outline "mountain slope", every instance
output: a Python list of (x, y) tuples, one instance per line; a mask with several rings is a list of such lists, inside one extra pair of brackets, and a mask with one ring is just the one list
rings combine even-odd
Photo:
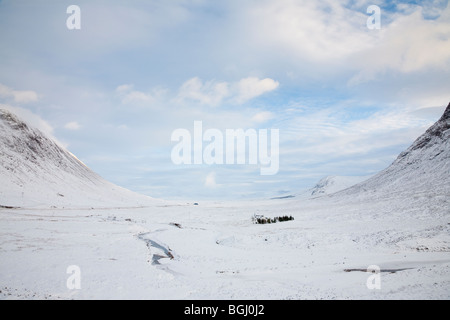
[(52, 206), (75, 206), (79, 207), (100, 206), (123, 206), (138, 205), (151, 202), (151, 198), (137, 194), (117, 186), (105, 180), (91, 170), (73, 155), (50, 139), (37, 129), (32, 128), (13, 114), (0, 108), (0, 206), (27, 206), (31, 205)]
[(346, 189), (356, 184), (368, 179), (371, 176), (327, 176), (319, 181), (314, 187), (308, 190), (309, 196), (318, 196), (330, 194)]
[(348, 188), (354, 185), (363, 181), (367, 180), (371, 175), (366, 176), (327, 176), (318, 181), (315, 186), (294, 194), (289, 194), (281, 196), (270, 198), (274, 200), (279, 199), (309, 199), (332, 194)]
[(382, 196), (405, 193), (414, 194), (436, 192), (446, 194), (450, 194), (450, 103), (441, 118), (433, 125), (406, 150), (400, 154), (394, 162), (388, 167), (366, 181), (341, 192), (340, 194), (355, 195), (368, 194)]

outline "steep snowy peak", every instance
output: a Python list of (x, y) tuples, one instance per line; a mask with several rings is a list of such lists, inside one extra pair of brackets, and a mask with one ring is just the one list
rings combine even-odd
[(40, 131), (30, 126), (9, 111), (0, 109), (0, 206), (28, 206), (32, 205), (47, 206), (83, 207), (90, 206), (131, 206), (144, 203), (149, 203), (152, 199), (148, 197), (136, 194), (130, 191), (117, 186), (105, 180), (91, 170), (73, 155), (51, 139), (47, 137)]
[(441, 145), (441, 147), (447, 142), (450, 134), (449, 130), (450, 128), (450, 102), (444, 113), (438, 121), (433, 125), (421, 136), (405, 151), (401, 153), (397, 159), (394, 163), (407, 162), (422, 160), (427, 160), (416, 156), (418, 153), (423, 152), (428, 149), (434, 149), (437, 145), (439, 150)]
[(52, 140), (46, 137), (43, 133), (36, 129), (30, 127), (16, 116), (8, 111), (4, 110), (0, 110), (0, 131), (2, 134), (0, 138), (1, 143), (0, 146), (2, 153), (2, 166), (8, 170), (18, 175), (29, 173), (31, 169), (38, 168), (48, 172), (55, 167), (66, 172), (83, 178), (87, 178), (92, 181), (96, 180), (100, 181), (102, 179), (89, 169), (73, 155), (58, 145)]
[(445, 195), (450, 193), (450, 103), (441, 118), (413, 143), (408, 149), (401, 153), (391, 165), (370, 179), (343, 192), (347, 194), (361, 194), (385, 195), (402, 193), (437, 192)]

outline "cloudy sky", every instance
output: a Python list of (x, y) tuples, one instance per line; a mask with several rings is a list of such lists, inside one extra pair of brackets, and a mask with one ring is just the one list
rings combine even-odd
[[(450, 100), (450, 9), (447, 1), (309, 0), (230, 0), (114, 1), (0, 0), (0, 105), (14, 111), (56, 139), (90, 167), (105, 178), (129, 189), (156, 197), (192, 199), (221, 198), (234, 199), (268, 197), (298, 192), (327, 175), (369, 175), (386, 167), (439, 117)], [(280, 165), (278, 175), (261, 176), (259, 165), (175, 165), (171, 159), (171, 150), (177, 144), (171, 141), (172, 132), (181, 127), (193, 132), (194, 121), (202, 121), (204, 129), (280, 129)], [(81, 10), (81, 30), (69, 30), (66, 25), (68, 5), (77, 4)], [(381, 7), (381, 29), (369, 29), (366, 24), (371, 15), (366, 10), (371, 4)]]

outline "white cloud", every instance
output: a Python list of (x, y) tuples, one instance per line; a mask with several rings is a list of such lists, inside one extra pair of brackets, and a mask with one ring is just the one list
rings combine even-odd
[(137, 91), (132, 91), (125, 95), (125, 96), (122, 100), (124, 104), (134, 104), (151, 103), (154, 101), (153, 97), (149, 94), (143, 92)]
[(147, 93), (135, 90), (133, 90), (134, 85), (130, 84), (125, 84), (117, 87), (115, 91), (119, 94), (122, 104), (128, 104), (140, 106), (148, 106), (154, 103), (155, 99), (151, 93)]
[(271, 112), (267, 111), (263, 111), (254, 115), (251, 120), (253, 122), (259, 123), (263, 123), (274, 118), (274, 114)]
[[(244, 6), (242, 15), (247, 23), (242, 23), (245, 39), (252, 39), (253, 55), (257, 54), (262, 63), (278, 63), (284, 66), (282, 62), (273, 62), (273, 56), (286, 60), (291, 78), (319, 78), (322, 82), (327, 80), (327, 75), (335, 77), (340, 81), (348, 77), (350, 85), (356, 85), (384, 77), (394, 73), (432, 72), (436, 70), (450, 70), (450, 6), (438, 5), (436, 0), (404, 5), (396, 2), (396, 11), (382, 10), (382, 23), (381, 30), (370, 30), (365, 26), (369, 15), (365, 12), (368, 6), (377, 2), (358, 1), (346, 2), (331, 0), (310, 1), (306, 0), (266, 0), (254, 5)], [(426, 19), (433, 15), (436, 19)]]
[(234, 83), (210, 81), (204, 82), (197, 77), (195, 77), (188, 80), (180, 87), (178, 96), (175, 100), (178, 102), (189, 100), (197, 102), (203, 105), (216, 106), (222, 104), (225, 100), (230, 101), (238, 104), (242, 104), (265, 93), (278, 89), (279, 83), (270, 78), (260, 79), (256, 77), (252, 77), (244, 78)]
[(270, 0), (260, 2), (256, 5), (249, 8), (246, 14), (249, 20), (250, 31), (258, 43), (269, 50), (275, 49), (299, 60), (304, 59), (319, 62), (338, 59), (371, 47), (371, 39), (375, 37), (374, 33), (367, 33), (366, 23), (367, 17), (365, 12), (358, 12), (345, 8), (340, 1), (330, 0), (317, 1), (303, 0)]
[(14, 90), (2, 84), (0, 84), (0, 98), (8, 99), (12, 99), (14, 103), (28, 103), (38, 101), (39, 98), (37, 93), (33, 91), (20, 91)]
[[(433, 123), (426, 119), (407, 109), (398, 108), (396, 109), (384, 109), (365, 118), (351, 120), (341, 113), (336, 113), (333, 109), (322, 110), (312, 114), (304, 115), (294, 115), (279, 126), (284, 127), (281, 138), (284, 145), (281, 149), (285, 155), (291, 155), (297, 166), (302, 162), (319, 163), (327, 159), (337, 159), (348, 156), (359, 156), (402, 145), (411, 143)], [(301, 161), (298, 157), (299, 154), (303, 155)]]
[(178, 97), (175, 99), (178, 101), (188, 100), (192, 100), (204, 105), (216, 106), (222, 102), (225, 97), (229, 96), (229, 84), (225, 82), (221, 82), (209, 81), (203, 83), (203, 81), (197, 77), (195, 77), (188, 80), (180, 87)]
[(241, 104), (245, 102), (261, 95), (267, 92), (273, 91), (278, 88), (279, 82), (273, 80), (269, 78), (261, 79), (254, 77), (249, 77), (239, 81), (237, 84), (237, 92), (236, 101)]
[(70, 123), (65, 124), (64, 128), (67, 128), (65, 129), (76, 131), (74, 130), (79, 130), (81, 127), (79, 123), (75, 121), (71, 122), (68, 122)]
[(363, 82), (370, 81), (387, 71), (395, 71), (403, 73), (411, 73), (426, 70), (450, 70), (450, 5), (437, 20), (428, 20), (424, 19), (420, 9), (409, 15), (399, 17), (392, 23), (384, 28), (381, 38), (373, 43), (371, 48), (352, 57), (352, 63), (361, 70), (349, 81), (349, 85), (355, 85)]
[(125, 85), (121, 85), (116, 88), (116, 92), (118, 92), (120, 94), (126, 94), (126, 93), (131, 91), (133, 89), (133, 85), (131, 84), (123, 84)]

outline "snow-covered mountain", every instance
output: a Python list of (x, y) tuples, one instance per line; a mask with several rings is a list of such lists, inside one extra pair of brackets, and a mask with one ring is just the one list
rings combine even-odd
[(338, 194), (383, 197), (405, 193), (418, 195), (422, 193), (438, 192), (444, 194), (450, 194), (450, 103), (441, 118), (433, 125), (406, 150), (400, 154), (394, 162), (388, 167), (369, 179), (348, 189)]
[(327, 176), (319, 181), (314, 187), (308, 190), (309, 196), (318, 196), (322, 195), (331, 194), (348, 188), (356, 184), (366, 180), (372, 176)]
[(95, 173), (68, 151), (46, 136), (40, 131), (31, 127), (7, 110), (0, 109), (0, 206), (28, 206), (32, 205), (41, 206), (75, 206), (79, 207), (96, 205), (105, 206), (140, 205), (151, 202), (151, 198), (137, 194), (108, 182)]
[(370, 178), (373, 175), (361, 176), (335, 176), (327, 176), (323, 178), (314, 185), (314, 187), (306, 189), (297, 193), (293, 194), (289, 194), (277, 197), (272, 198), (273, 200), (280, 199), (310, 199), (326, 195), (329, 195), (346, 189)]
[(371, 201), (371, 199), (395, 197), (403, 195), (403, 197), (416, 196), (433, 192), (450, 196), (450, 103), (441, 118), (413, 143), (408, 149), (401, 153), (393, 163), (387, 168), (375, 175), (363, 176), (328, 176), (322, 179), (313, 187), (297, 193), (277, 197), (272, 199), (287, 199), (294, 198), (300, 200), (305, 200), (325, 196), (329, 196), (341, 201)]

